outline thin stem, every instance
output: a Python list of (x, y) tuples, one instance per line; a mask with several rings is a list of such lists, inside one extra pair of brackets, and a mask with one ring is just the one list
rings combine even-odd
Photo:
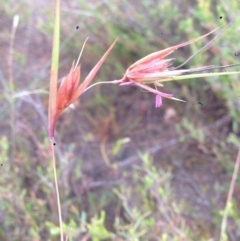
[(235, 185), (237, 178), (238, 173), (240, 164), (240, 146), (239, 148), (237, 158), (235, 164), (233, 173), (232, 177), (229, 191), (226, 203), (222, 220), (221, 227), (220, 241), (224, 241), (227, 240), (226, 234), (227, 222), (228, 215), (231, 208), (231, 203), (233, 195)]
[(49, 103), (48, 126), (48, 133), (50, 141), (52, 154), (52, 161), (54, 174), (54, 178), (56, 193), (58, 213), (60, 233), (60, 241), (64, 241), (62, 220), (61, 207), (59, 192), (57, 177), (56, 164), (56, 160), (54, 146), (55, 145), (54, 140), (54, 133), (57, 109), (57, 83), (58, 75), (59, 57), (60, 35), (60, 0), (55, 0), (55, 18), (54, 27), (53, 44), (52, 55), (51, 74), (50, 78), (49, 99)]
[(14, 42), (16, 31), (18, 25), (19, 19), (19, 15), (15, 15), (13, 21), (12, 29), (10, 39), (10, 44), (9, 53), (8, 66), (9, 84), (10, 96), (9, 94), (10, 112), (10, 118), (11, 138), (11, 159), (12, 161), (15, 155), (15, 108), (13, 94), (14, 96), (14, 82), (12, 65), (13, 63), (13, 52)]
[(58, 76), (59, 56), (60, 36), (60, 0), (55, 0), (55, 20), (54, 25), (53, 44), (52, 55), (51, 72), (50, 77), (49, 96), (49, 100), (48, 129), (48, 135), (50, 140), (54, 140), (55, 122), (56, 115), (57, 111), (57, 84)]
[(56, 167), (56, 162), (54, 146), (55, 143), (51, 143), (52, 159), (53, 168), (54, 174), (54, 178), (56, 193), (57, 202), (58, 212), (59, 221), (60, 231), (60, 235), (61, 239), (59, 240), (64, 241), (63, 230), (62, 218), (61, 207), (59, 192), (57, 176)]
[(120, 84), (121, 82), (121, 80), (115, 80), (111, 81), (104, 81), (95, 83), (91, 85), (87, 88), (83, 91), (85, 92), (91, 88), (97, 85), (102, 84)]

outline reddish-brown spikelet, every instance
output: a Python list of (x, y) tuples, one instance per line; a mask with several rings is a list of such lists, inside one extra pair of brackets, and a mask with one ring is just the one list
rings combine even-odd
[(116, 39), (103, 56), (90, 72), (82, 83), (79, 86), (80, 78), (80, 66), (75, 66), (74, 68), (74, 63), (69, 73), (66, 77), (64, 77), (57, 92), (57, 101), (55, 115), (51, 118), (50, 123), (49, 132), (49, 136), (50, 138), (54, 138), (54, 132), (56, 125), (58, 119), (62, 112), (78, 98), (79, 98), (82, 93), (84, 92), (91, 82), (104, 62), (114, 46), (117, 40), (118, 39)]
[(204, 35), (199, 37), (180, 44), (176, 45), (154, 53), (150, 54), (139, 60), (130, 66), (127, 70), (123, 78), (122, 77), (122, 82), (129, 82), (127, 81), (136, 82), (141, 82), (143, 83), (146, 78), (161, 78), (179, 75), (183, 72), (187, 72), (187, 70), (169, 70), (169, 66), (172, 59), (163, 59), (167, 56), (172, 53), (179, 48), (193, 43), (207, 36), (213, 32), (216, 30), (214, 30)]
[(72, 98), (77, 90), (79, 84), (80, 78), (80, 66), (77, 67), (75, 71), (74, 69), (74, 65), (73, 65), (69, 73), (66, 77), (64, 77), (60, 85), (59, 89), (57, 93), (57, 113), (56, 115), (58, 118), (65, 108), (67, 108), (72, 102), (73, 104)]
[(161, 92), (156, 89), (150, 87), (148, 84), (155, 84), (155, 86), (163, 86), (160, 84), (162, 80), (175, 77), (183, 74), (195, 72), (209, 68), (209, 66), (196, 69), (183, 69), (185, 70), (170, 68), (172, 59), (163, 59), (167, 56), (172, 53), (179, 48), (193, 43), (203, 38), (204, 38), (216, 30), (214, 30), (204, 35), (199, 37), (188, 41), (165, 49), (154, 53), (150, 54), (131, 65), (127, 70), (122, 79), (118, 80), (118, 84), (123, 85), (132, 84), (140, 87), (141, 88), (153, 93), (156, 95), (156, 107), (160, 107), (162, 104), (162, 97), (176, 100), (181, 101), (180, 99), (174, 98), (172, 94), (165, 93)]

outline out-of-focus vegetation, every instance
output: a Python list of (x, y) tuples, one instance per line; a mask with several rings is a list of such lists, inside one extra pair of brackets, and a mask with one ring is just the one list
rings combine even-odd
[[(154, 109), (154, 96), (132, 87), (98, 86), (84, 94), (72, 109), (63, 114), (57, 127), (57, 144), (58, 172), (65, 234), (69, 235), (67, 240), (128, 240), (171, 241), (190, 240), (194, 241), (219, 240), (221, 221), (239, 143), (239, 93), (240, 89), (239, 76), (225, 76), (198, 80), (189, 80), (164, 84), (164, 90), (188, 101), (184, 103), (165, 100), (162, 108)], [(0, 9), (0, 82), (1, 86), (0, 99), (0, 237), (0, 241), (57, 240), (59, 233), (56, 202), (47, 136), (47, 95), (51, 57), (54, 5), (48, 1), (8, 1), (1, 2)], [(150, 53), (194, 38), (226, 24), (235, 16), (239, 8), (239, 1), (195, 1), (185, 0), (173, 1), (133, 0), (93, 1), (62, 1), (61, 34), (60, 76), (67, 74), (73, 61), (77, 57), (85, 38), (90, 36), (82, 57), (81, 69), (83, 78), (118, 35), (119, 40), (110, 56), (103, 66), (95, 81), (105, 81), (120, 78), (129, 64)], [(233, 25), (205, 51), (190, 61), (184, 68), (238, 63), (240, 59), (239, 45), (240, 15)], [(227, 230), (228, 241), (240, 240), (239, 179), (235, 189)], [(210, 40), (211, 36), (204, 40), (179, 50), (174, 56), (176, 67)], [(9, 61), (9, 50), (13, 17), (16, 13), (21, 17), (16, 33), (12, 55), (13, 61)], [(13, 88), (11, 88), (9, 70), (13, 72)]]

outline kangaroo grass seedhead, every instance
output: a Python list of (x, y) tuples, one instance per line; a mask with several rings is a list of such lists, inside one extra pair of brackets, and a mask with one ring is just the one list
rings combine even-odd
[(118, 39), (116, 39), (103, 56), (95, 66), (90, 72), (82, 83), (79, 86), (81, 70), (80, 69), (80, 64), (78, 67), (78, 63), (84, 47), (86, 41), (85, 41), (76, 65), (74, 67), (74, 62), (68, 74), (68, 75), (63, 78), (60, 85), (58, 90), (57, 91), (57, 98), (56, 109), (53, 116), (50, 120), (49, 137), (52, 138), (54, 137), (54, 132), (58, 118), (66, 108), (74, 102), (86, 89), (89, 85), (108, 56), (115, 44), (117, 40)]
[[(185, 79), (192, 78), (199, 78), (211, 76), (227, 75), (234, 74), (239, 74), (240, 72), (224, 72), (193, 74), (189, 74), (192, 73), (200, 72), (216, 68), (223, 68), (236, 66), (237, 65), (215, 66), (208, 66), (192, 69), (177, 69), (183, 65), (183, 64), (175, 68), (171, 66), (173, 59), (164, 59), (169, 55), (175, 51), (179, 48), (186, 46), (206, 37), (218, 29), (216, 29), (208, 33), (199, 37), (188, 41), (165, 49), (154, 53), (150, 54), (131, 65), (127, 70), (122, 79), (116, 81), (120, 85), (135, 85), (155, 94), (156, 96), (156, 107), (162, 106), (162, 97), (180, 101), (184, 101), (173, 97), (173, 94), (164, 93), (157, 90), (157, 86), (164, 86), (160, 83), (168, 81)], [(155, 89), (147, 85), (150, 84), (155, 84)], [(211, 41), (201, 49), (203, 49), (213, 41)], [(216, 36), (218, 36), (225, 30), (223, 30)], [(190, 57), (184, 64), (189, 60), (193, 57)]]

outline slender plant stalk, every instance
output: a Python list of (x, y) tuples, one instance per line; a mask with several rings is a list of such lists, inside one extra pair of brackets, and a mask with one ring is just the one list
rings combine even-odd
[(60, 233), (60, 241), (64, 241), (62, 220), (61, 207), (59, 192), (57, 177), (56, 164), (55, 152), (54, 147), (55, 145), (54, 140), (54, 136), (53, 131), (50, 130), (50, 124), (56, 114), (57, 98), (57, 84), (58, 74), (59, 56), (60, 34), (60, 0), (56, 0), (55, 3), (55, 16), (54, 31), (53, 42), (52, 57), (51, 72), (50, 81), (49, 100), (48, 127), (49, 125), (48, 131), (49, 129), (49, 138), (51, 142), (52, 160), (54, 174), (54, 178), (56, 193), (58, 212), (59, 221)]
[(59, 191), (58, 184), (57, 176), (56, 165), (56, 159), (55, 154), (54, 145), (51, 145), (52, 157), (52, 161), (54, 174), (54, 178), (56, 193), (57, 201), (58, 213), (59, 219), (60, 233), (61, 241), (64, 241), (63, 232), (62, 218), (61, 207)]
[(14, 85), (13, 70), (12, 66), (13, 62), (13, 52), (14, 42), (16, 31), (19, 21), (19, 15), (15, 15), (13, 21), (12, 29), (10, 39), (10, 43), (9, 54), (8, 65), (9, 85), (9, 91), (10, 114), (10, 118), (11, 138), (11, 158), (10, 158), (12, 161), (15, 155), (15, 108), (13, 94), (14, 96)]
[(55, 3), (55, 22), (54, 27), (53, 46), (52, 53), (51, 74), (50, 79), (49, 100), (49, 104), (48, 123), (48, 127), (49, 137), (53, 144), (54, 142), (54, 130), (51, 129), (51, 124), (56, 115), (57, 109), (56, 111), (57, 103), (57, 86), (58, 74), (59, 56), (60, 36), (60, 0), (56, 0)]
[(230, 186), (228, 195), (224, 211), (222, 220), (221, 227), (220, 241), (226, 241), (227, 239), (226, 231), (227, 225), (227, 221), (229, 212), (231, 209), (231, 203), (233, 195), (235, 185), (237, 178), (237, 176), (239, 171), (240, 163), (240, 146), (239, 148), (237, 158), (235, 164), (233, 173)]

